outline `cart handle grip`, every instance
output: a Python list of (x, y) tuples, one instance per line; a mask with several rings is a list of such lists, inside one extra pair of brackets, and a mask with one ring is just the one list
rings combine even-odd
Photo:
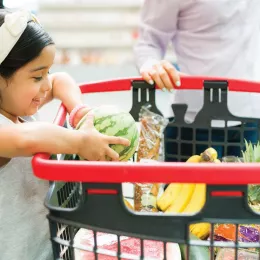
[[(203, 88), (204, 81), (224, 81), (228, 83), (228, 91), (247, 92), (251, 92), (260, 93), (260, 82), (242, 80), (222, 78), (218, 77), (192, 76), (181, 76), (181, 86), (174, 89), (179, 90), (202, 90)], [(80, 87), (83, 94), (88, 93), (110, 92), (115, 91), (127, 91), (131, 90), (133, 81), (143, 81), (142, 77), (136, 77), (134, 78), (126, 78), (116, 79), (105, 81), (99, 81), (87, 83), (80, 84)], [(155, 86), (156, 89), (159, 89), (158, 86)]]

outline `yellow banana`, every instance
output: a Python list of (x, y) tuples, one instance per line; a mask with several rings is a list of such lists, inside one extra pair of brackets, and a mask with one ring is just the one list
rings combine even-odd
[[(195, 190), (189, 203), (183, 212), (186, 213), (196, 213), (200, 211), (203, 207), (205, 203), (206, 199), (206, 185), (204, 184), (196, 184)], [(206, 238), (209, 234), (210, 230), (210, 224), (208, 223), (198, 223), (190, 225), (190, 232), (201, 239), (202, 239)]]
[(191, 224), (190, 227), (190, 232), (194, 235), (201, 239), (206, 239), (209, 235), (211, 227), (212, 226), (208, 223), (197, 223), (195, 224)]
[(218, 155), (216, 150), (213, 148), (211, 147), (207, 149), (202, 153), (201, 154), (202, 161), (207, 162), (213, 162), (216, 158), (217, 160)]
[(194, 155), (190, 157), (186, 162), (194, 163), (198, 163), (201, 162), (201, 158), (202, 160), (201, 156), (197, 155)]
[(124, 201), (125, 204), (129, 209), (134, 211), (134, 209), (132, 205), (131, 206), (130, 202), (128, 202), (125, 198)]
[(168, 213), (179, 213), (183, 211), (185, 209), (189, 202), (191, 198), (194, 191), (195, 185), (196, 184), (183, 184), (181, 190), (176, 199), (166, 211)]
[(182, 186), (182, 184), (180, 183), (171, 183), (166, 189), (162, 196), (161, 196), (157, 202), (157, 207), (163, 211), (165, 211), (176, 199), (181, 190)]
[(184, 210), (183, 212), (186, 213), (196, 213), (200, 211), (204, 205), (206, 200), (206, 185), (204, 184), (196, 184), (193, 194), (188, 204)]
[(212, 162), (216, 163), (220, 163), (222, 162), (218, 159), (216, 159)]

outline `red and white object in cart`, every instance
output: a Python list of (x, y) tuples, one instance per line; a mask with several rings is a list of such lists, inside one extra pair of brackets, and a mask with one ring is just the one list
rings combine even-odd
[[(94, 244), (94, 235), (93, 231), (85, 229), (80, 229), (77, 233), (74, 239), (74, 246), (78, 248), (81, 247), (81, 248), (85, 247), (86, 250), (80, 249), (75, 249), (75, 260), (94, 260), (96, 255), (92, 252), (86, 251), (87, 249), (93, 250)], [(97, 250), (105, 250), (105, 254), (111, 254), (111, 256), (100, 254), (98, 254), (98, 260), (115, 260), (119, 258), (115, 255), (118, 251), (118, 243), (117, 236), (112, 234), (97, 232), (96, 239), (97, 237)], [(141, 244), (140, 239), (124, 236), (120, 236), (120, 247), (122, 258), (124, 260), (135, 257), (140, 257), (141, 249)], [(144, 240), (144, 259), (155, 260), (160, 260), (164, 259), (164, 251), (163, 242), (158, 241)], [(181, 254), (180, 249), (178, 244), (172, 243), (166, 243), (166, 253), (167, 259), (172, 260), (181, 260)]]

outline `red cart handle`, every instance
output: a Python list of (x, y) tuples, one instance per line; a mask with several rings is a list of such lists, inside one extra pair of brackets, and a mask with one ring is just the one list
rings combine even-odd
[(53, 181), (81, 182), (102, 183), (122, 183), (126, 182), (155, 183), (169, 183), (173, 182), (188, 183), (196, 183), (217, 184), (215, 185), (226, 184), (234, 185), (260, 183), (260, 164), (252, 163), (234, 164), (236, 163), (208, 164), (182, 163), (167, 163), (149, 164), (145, 163), (107, 162), (68, 161), (63, 161), (49, 160), (49, 155), (39, 154), (34, 156), (32, 163), (35, 176), (42, 179)]
[[(221, 184), (229, 184), (231, 185), (260, 183), (260, 164), (254, 163), (242, 163), (236, 164), (230, 163), (214, 164), (170, 163), (159, 163), (150, 165), (146, 163), (114, 162), (99, 162), (77, 161), (65, 161), (49, 160), (50, 155), (46, 154), (38, 154), (33, 157), (32, 165), (35, 176), (39, 178), (54, 181), (88, 182), (107, 183), (140, 182), (147, 182), (156, 183), (160, 182), (167, 183), (173, 182), (192, 183)], [(186, 76), (181, 79), (182, 85), (179, 89), (202, 89), (204, 80), (219, 80), (228, 81), (228, 89), (232, 91), (251, 92), (260, 92), (260, 83), (239, 80), (203, 77), (190, 77)], [(80, 85), (82, 93), (104, 92), (111, 91), (125, 91), (131, 89), (131, 82), (135, 80), (143, 80), (140, 78), (127, 78), (107, 81), (102, 81)], [(63, 126), (66, 118), (66, 109), (62, 104), (53, 123)]]
[[(215, 81), (228, 81), (228, 91), (247, 92), (253, 92), (260, 93), (260, 83), (258, 82), (242, 80), (231, 79), (216, 77), (186, 76), (181, 76), (181, 86), (175, 89), (178, 90), (199, 90), (203, 89), (203, 85), (204, 81), (210, 80)], [(137, 76), (136, 78), (126, 78), (104, 81), (99, 81), (91, 83), (81, 84), (80, 86), (82, 93), (95, 93), (102, 92), (123, 91), (127, 91), (131, 90), (132, 85), (132, 81), (139, 80), (144, 80)], [(158, 89), (158, 86), (155, 87)]]

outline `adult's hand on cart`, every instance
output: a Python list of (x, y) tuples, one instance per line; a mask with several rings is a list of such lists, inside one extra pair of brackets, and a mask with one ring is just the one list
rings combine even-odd
[(159, 61), (153, 60), (149, 60), (141, 67), (140, 72), (144, 80), (148, 83), (152, 85), (156, 83), (158, 87), (164, 91), (169, 90), (167, 91), (173, 92), (175, 87), (180, 87), (181, 85), (180, 76), (184, 74), (176, 70), (176, 69), (169, 61), (163, 60)]
[(94, 124), (94, 115), (91, 111), (86, 115), (86, 120), (80, 129), (83, 135), (80, 145), (78, 155), (90, 161), (107, 161), (107, 157), (111, 158), (112, 161), (119, 161), (119, 154), (108, 146), (112, 144), (117, 144), (127, 146), (131, 145), (130, 144), (129, 140), (119, 137), (110, 136), (104, 135), (100, 133), (95, 129)]

